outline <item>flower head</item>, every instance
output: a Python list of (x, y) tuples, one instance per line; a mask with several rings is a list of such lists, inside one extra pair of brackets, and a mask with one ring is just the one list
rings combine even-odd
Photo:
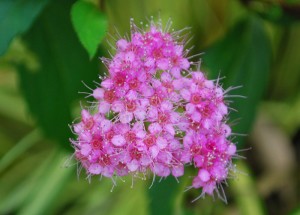
[(237, 150), (235, 146), (228, 138), (232, 132), (225, 120), (228, 113), (223, 90), (220, 86), (206, 78), (203, 72), (193, 69), (184, 49), (185, 43), (176, 40), (177, 33), (165, 32), (160, 26), (152, 22), (149, 31), (140, 31), (133, 25), (130, 41), (123, 38), (116, 41), (116, 52), (112, 59), (103, 59), (108, 69), (108, 75), (104, 79), (99, 87), (94, 90), (92, 95), (98, 103), (94, 114), (82, 109), (82, 120), (72, 127), (78, 138), (72, 141), (75, 151), (76, 158), (85, 169), (88, 175), (100, 175), (111, 178), (115, 176), (124, 176), (130, 174), (134, 176), (142, 174), (146, 176), (150, 170), (155, 175), (162, 177), (172, 175), (177, 178), (184, 174), (184, 168), (185, 164), (191, 164), (198, 170), (198, 174), (193, 179), (191, 188), (202, 188), (202, 194), (212, 195), (220, 183), (226, 179), (231, 166), (231, 160)]

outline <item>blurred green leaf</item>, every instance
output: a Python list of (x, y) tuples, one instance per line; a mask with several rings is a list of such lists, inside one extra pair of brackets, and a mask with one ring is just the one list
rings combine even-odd
[(297, 208), (288, 215), (300, 215), (300, 206), (297, 207), (299, 208)]
[(261, 11), (257, 11), (258, 16), (259, 15), (263, 18), (267, 20), (276, 24), (279, 24), (284, 26), (296, 23), (300, 21), (300, 14), (299, 16), (300, 10), (300, 5), (295, 6), (287, 4), (281, 5), (273, 4), (275, 5), (271, 5), (267, 10)]
[[(262, 215), (266, 214), (264, 209), (262, 200), (259, 195), (257, 191), (255, 181), (252, 177), (251, 175), (240, 175), (237, 179), (233, 180), (230, 180), (230, 188), (234, 195), (234, 198), (240, 211), (240, 214), (247, 215)], [(250, 171), (248, 167), (244, 162), (240, 161), (237, 164), (237, 168), (240, 172), (248, 174)]]
[(43, 177), (49, 170), (50, 165), (53, 161), (53, 149), (47, 147), (41, 152), (36, 152), (18, 162), (20, 159), (15, 160), (15, 165), (14, 165), (4, 173), (0, 179), (0, 184), (3, 186), (0, 186), (0, 214), (12, 214), (20, 208), (36, 186)]
[(26, 31), (37, 16), (42, 10), (45, 6), (47, 4), (48, 0), (8, 0), (2, 0), (0, 3), (0, 30), (1, 34), (0, 47), (0, 55), (4, 54), (14, 36), (15, 36)]
[[(85, 177), (81, 177), (77, 181), (75, 176), (69, 183), (67, 188), (63, 194), (59, 198), (58, 204), (59, 204), (58, 210), (54, 210), (53, 214), (75, 215), (90, 214), (120, 215), (130, 215), (134, 214), (143, 215), (147, 215), (147, 203), (145, 188), (145, 181), (134, 179), (134, 185), (131, 189), (132, 181), (131, 176), (123, 178), (124, 181), (118, 180), (117, 182), (117, 186), (112, 189), (113, 185), (112, 181), (106, 178), (98, 179), (100, 178), (93, 177), (89, 184), (87, 180), (85, 174), (80, 174)], [(65, 205), (73, 205), (66, 210)]]
[(33, 124), (32, 123), (27, 115), (26, 111), (25, 102), (24, 102), (22, 97), (20, 96), (11, 95), (6, 92), (2, 90), (0, 90), (0, 112), (4, 115), (19, 122), (29, 125)]
[[(213, 78), (217, 78), (219, 74), (226, 77), (223, 82), (223, 86), (225, 89), (231, 86), (242, 86), (240, 89), (234, 90), (228, 93), (228, 95), (241, 95), (246, 97), (246, 99), (232, 97), (226, 99), (234, 102), (230, 106), (238, 111), (232, 111), (229, 118), (232, 120), (240, 119), (237, 126), (233, 126), (233, 131), (237, 133), (248, 134), (255, 118), (256, 109), (262, 97), (267, 84), (268, 76), (270, 68), (271, 56), (271, 49), (268, 38), (264, 29), (262, 21), (256, 17), (249, 16), (248, 18), (241, 21), (220, 41), (207, 50), (203, 60), (210, 73), (208, 74)], [(243, 137), (238, 137), (239, 146), (243, 146)]]
[(300, 63), (299, 59), (300, 35), (300, 25), (296, 25), (293, 27), (289, 26), (282, 29), (281, 34), (279, 38), (277, 49), (274, 62), (272, 66), (272, 75), (270, 79), (272, 83), (272, 88), (269, 89), (270, 97), (275, 100), (290, 101), (297, 97), (300, 90)]
[(40, 133), (37, 129), (35, 130), (34, 130), (27, 135), (17, 143), (16, 143), (14, 147), (3, 156), (0, 160), (0, 173), (12, 163), (16, 160), (16, 158), (20, 156), (22, 154), (34, 144), (39, 140), (41, 139), (41, 137)]
[(252, 11), (254, 12), (262, 18), (276, 24), (284, 26), (290, 25), (300, 21), (300, 4), (299, 0), (273, 1), (249, 1), (243, 0), (245, 1), (240, 1)]
[(22, 92), (27, 100), (29, 108), (47, 135), (59, 141), (62, 146), (69, 147), (68, 138), (72, 135), (67, 123), (71, 123), (70, 111), (72, 102), (79, 97), (78, 91), (87, 91), (86, 87), (80, 82), (83, 81), (88, 85), (92, 84), (92, 80), (96, 80), (98, 74), (97, 61), (89, 61), (88, 56), (83, 48), (80, 44), (72, 27), (69, 15), (72, 1), (62, 1), (57, 0), (50, 3), (45, 9), (44, 13), (39, 17), (37, 21), (23, 38), (29, 49), (36, 56), (37, 66), (30, 68), (25, 65), (19, 65), (20, 84)]
[(29, 214), (31, 215), (50, 214), (51, 211), (56, 200), (63, 191), (68, 183), (74, 169), (75, 168), (62, 168), (62, 156), (67, 155), (61, 152), (62, 151), (57, 150), (55, 154), (52, 158), (50, 166), (47, 167), (46, 172), (39, 180), (38, 182), (27, 197), (25, 201), (24, 205), (20, 210), (19, 214), (23, 214), (25, 215)]
[(176, 197), (177, 192), (180, 187), (178, 182), (172, 177), (166, 177), (168, 178), (164, 179), (158, 183), (158, 182), (154, 183), (154, 184), (148, 191), (149, 196), (150, 204), (149, 210), (151, 215), (161, 214), (168, 215), (173, 215), (174, 213), (174, 205)]
[(77, 1), (72, 7), (71, 11), (71, 15), (72, 23), (79, 38), (81, 42), (85, 48), (88, 52), (91, 59), (95, 55), (97, 48), (104, 37), (106, 33), (107, 25), (107, 20), (105, 15), (99, 11), (96, 5), (89, 2), (81, 1)]

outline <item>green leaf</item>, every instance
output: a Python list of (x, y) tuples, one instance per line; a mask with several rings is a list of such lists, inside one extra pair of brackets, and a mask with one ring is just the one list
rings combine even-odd
[(288, 214), (291, 215), (300, 215), (300, 206), (299, 206), (290, 213)]
[(72, 23), (79, 38), (82, 44), (85, 48), (89, 54), (90, 58), (94, 56), (100, 43), (105, 36), (107, 27), (107, 20), (105, 15), (99, 11), (99, 9), (93, 4), (89, 2), (81, 1), (77, 1), (73, 6), (71, 12)]
[(0, 47), (0, 55), (4, 54), (8, 47), (10, 42), (15, 36), (24, 32), (29, 28), (31, 24), (37, 16), (47, 4), (48, 0), (12, 0), (2, 0), (0, 3), (0, 30), (1, 34)]
[(39, 152), (32, 153), (28, 156), (22, 159), (16, 159), (14, 165), (1, 175), (0, 182), (0, 214), (11, 214), (18, 210), (24, 203), (35, 188), (41, 179), (44, 179), (45, 175), (49, 172), (50, 165), (53, 161), (53, 148), (45, 147), (43, 151)]
[(74, 172), (74, 168), (62, 168), (62, 158), (67, 155), (58, 149), (52, 158), (50, 165), (46, 170), (46, 172), (38, 181), (35, 186), (31, 191), (24, 203), (18, 214), (22, 215), (26, 215), (28, 214), (32, 215), (47, 214), (51, 214), (50, 212), (56, 201), (66, 188), (72, 176), (72, 172)]
[(259, 7), (263, 10), (253, 8), (255, 9), (253, 10), (261, 17), (273, 23), (285, 26), (295, 24), (300, 21), (300, 4), (296, 2), (283, 2), (278, 4), (277, 2), (266, 2), (261, 5), (263, 7)]
[(91, 85), (92, 80), (97, 80), (98, 72), (98, 64), (97, 60), (91, 62), (82, 46), (80, 44), (72, 27), (69, 14), (72, 5), (72, 1), (65, 1), (53, 0), (45, 9), (44, 13), (39, 17), (37, 21), (23, 38), (24, 41), (29, 49), (36, 58), (37, 65), (33, 67), (29, 67), (25, 65), (19, 65), (20, 86), (30, 109), (47, 136), (56, 140), (63, 146), (70, 148), (68, 139), (72, 136), (68, 126), (71, 122), (71, 103), (79, 97), (78, 91), (89, 91), (80, 81), (84, 81), (87, 85)]
[(253, 179), (252, 174), (247, 175), (250, 171), (249, 167), (242, 161), (238, 161), (240, 162), (237, 162), (237, 168), (240, 172), (247, 173), (245, 174), (241, 174), (237, 180), (230, 180), (230, 186), (229, 186), (234, 196), (233, 196), (239, 210), (240, 214), (247, 215), (251, 215), (253, 214), (258, 215), (262, 215), (266, 214), (265, 208), (264, 208), (262, 200), (257, 191), (255, 180)]
[[(223, 82), (223, 86), (225, 89), (231, 86), (242, 86), (240, 89), (229, 92), (229, 95), (241, 95), (246, 97), (246, 99), (240, 98), (227, 98), (234, 102), (230, 106), (238, 111), (238, 112), (231, 111), (230, 118), (232, 120), (240, 119), (237, 125), (233, 127), (233, 131), (239, 133), (248, 134), (250, 130), (255, 117), (256, 109), (262, 97), (267, 84), (270, 67), (271, 53), (271, 48), (262, 21), (258, 18), (249, 16), (248, 18), (241, 21), (229, 31), (229, 33), (220, 41), (207, 50), (203, 60), (204, 64), (210, 72), (209, 74), (211, 78), (217, 78), (219, 74), (226, 77)], [(237, 140), (242, 147), (244, 138), (238, 136)]]
[(174, 205), (176, 197), (177, 192), (179, 189), (179, 185), (177, 181), (172, 177), (169, 177), (164, 180), (163, 180), (159, 183), (154, 183), (154, 184), (148, 191), (150, 203), (150, 208), (149, 206), (150, 214), (154, 215), (159, 214), (170, 215), (174, 214)]
[(35, 129), (23, 138), (17, 143), (16, 143), (14, 147), (3, 156), (0, 160), (0, 173), (12, 163), (16, 160), (16, 158), (20, 156), (22, 154), (38, 141), (42, 138), (41, 137), (40, 132), (36, 129)]

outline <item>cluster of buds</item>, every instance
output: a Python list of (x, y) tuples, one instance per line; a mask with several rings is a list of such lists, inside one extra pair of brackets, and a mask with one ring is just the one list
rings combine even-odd
[(139, 30), (132, 22), (131, 40), (122, 39), (116, 40), (116, 52), (112, 59), (102, 59), (108, 69), (108, 75), (104, 78), (100, 86), (93, 91), (92, 95), (96, 101), (96, 105), (89, 110), (83, 109), (81, 115), (81, 121), (71, 126), (78, 139), (70, 141), (75, 149), (75, 156), (89, 176), (98, 175), (110, 178), (130, 175), (134, 177), (147, 176), (150, 171), (156, 176), (165, 177), (172, 175), (177, 178), (184, 174), (184, 167), (189, 164), (197, 168), (197, 173), (192, 182), (191, 188), (202, 188), (202, 194), (212, 194), (227, 177), (232, 165), (231, 161), (236, 152), (236, 146), (230, 141), (231, 129), (226, 123), (228, 108), (224, 100), (224, 90), (215, 82), (207, 79), (203, 73), (198, 68), (193, 71), (191, 63), (187, 57), (188, 51), (184, 49), (185, 41), (180, 41), (179, 32), (170, 32), (151, 22), (148, 31)]

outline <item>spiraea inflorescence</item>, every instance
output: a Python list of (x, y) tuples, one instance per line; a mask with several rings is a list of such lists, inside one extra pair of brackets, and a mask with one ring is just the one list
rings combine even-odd
[(102, 176), (114, 179), (128, 175), (135, 177), (148, 176), (150, 171), (155, 176), (165, 177), (172, 175), (177, 178), (184, 175), (184, 168), (187, 164), (197, 169), (197, 174), (193, 179), (190, 188), (201, 189), (201, 197), (205, 194), (213, 195), (214, 191), (218, 192), (219, 185), (225, 181), (232, 167), (232, 158), (236, 152), (236, 145), (230, 140), (231, 130), (227, 123), (228, 108), (224, 98), (225, 91), (216, 81), (208, 80), (200, 68), (189, 60), (184, 37), (180, 37), (181, 32), (169, 31), (169, 23), (165, 29), (160, 23), (156, 24), (151, 20), (148, 30), (141, 30), (131, 21), (131, 35), (130, 39), (119, 38), (116, 42), (116, 52), (111, 59), (102, 59), (108, 70), (107, 76), (103, 78), (100, 86), (92, 91), (92, 96), (97, 100), (93, 108), (83, 109), (81, 113), (81, 121), (71, 126), (78, 139), (70, 140), (75, 150), (75, 157), (86, 171), (89, 176)]

